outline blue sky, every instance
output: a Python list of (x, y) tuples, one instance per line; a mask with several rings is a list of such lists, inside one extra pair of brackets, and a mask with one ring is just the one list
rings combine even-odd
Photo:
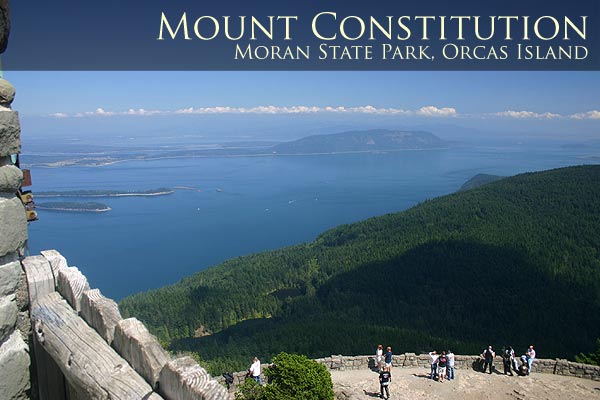
[(65, 114), (71, 116), (100, 109), (115, 113), (139, 109), (167, 112), (191, 108), (214, 107), (249, 108), (263, 106), (288, 107), (300, 106), (331, 107), (354, 107), (369, 106), (416, 112), (423, 107), (451, 108), (465, 118), (510, 111), (567, 116), (600, 110), (600, 72), (325, 72), (12, 72), (4, 73), (17, 89), (18, 93), (14, 106), (24, 116), (48, 116), (52, 114)]

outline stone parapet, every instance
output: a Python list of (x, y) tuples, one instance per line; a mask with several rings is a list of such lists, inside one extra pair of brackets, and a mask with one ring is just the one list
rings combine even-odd
[[(544, 373), (576, 377), (600, 381), (600, 366), (595, 366), (573, 362), (562, 359), (536, 359), (533, 364), (532, 373)], [(374, 356), (351, 356), (333, 355), (329, 357), (321, 358), (314, 360), (324, 365), (330, 370), (352, 370), (368, 368), (375, 368), (376, 362)], [(403, 353), (405, 354), (394, 355), (392, 361), (393, 367), (415, 367), (430, 368), (429, 356), (425, 354)], [(455, 355), (455, 368), (460, 369), (479, 369), (482, 362), (482, 357), (474, 355)], [(502, 367), (502, 361), (500, 357), (496, 357), (494, 363), (497, 369)], [(236, 373), (235, 375), (243, 374), (245, 377), (245, 373)]]

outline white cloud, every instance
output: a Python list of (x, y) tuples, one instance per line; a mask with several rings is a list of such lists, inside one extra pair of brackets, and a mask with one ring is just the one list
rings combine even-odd
[(596, 110), (592, 110), (584, 113), (580, 113), (571, 115), (570, 118), (579, 119), (579, 120), (584, 119), (600, 119), (600, 111)]
[(130, 115), (145, 116), (152, 115), (163, 114), (166, 112), (155, 110), (146, 110), (142, 108), (136, 109), (131, 108), (126, 111), (118, 111), (120, 112), (112, 111), (107, 111), (102, 108), (98, 108), (94, 111), (84, 112), (77, 113), (72, 116), (77, 117), (90, 117), (99, 116), (103, 117), (118, 116)]
[(168, 115), (191, 114), (195, 115), (210, 114), (300, 114), (327, 113), (355, 113), (385, 115), (403, 115), (438, 116), (454, 116), (458, 114), (454, 108), (439, 108), (431, 106), (425, 107), (415, 111), (407, 110), (396, 108), (378, 108), (371, 105), (353, 107), (337, 106), (327, 106), (323, 107), (313, 106), (271, 106), (241, 107), (218, 106), (210, 107), (201, 107), (197, 108), (191, 107), (184, 108), (173, 111), (166, 111), (138, 109), (130, 109), (126, 111), (108, 111), (100, 107), (94, 111), (82, 112), (71, 115), (64, 113), (51, 114), (56, 117), (67, 117), (71, 116), (78, 117), (108, 116), (129, 115), (140, 115), (144, 116), (155, 115)]
[(49, 115), (52, 117), (57, 118), (65, 118), (69, 117), (69, 114), (60, 112), (55, 113)]
[(458, 115), (458, 114), (455, 108), (443, 107), (445, 108), (440, 108), (433, 106), (426, 106), (420, 108), (416, 113), (417, 115), (429, 117), (454, 117)]
[(540, 113), (529, 111), (517, 111), (510, 110), (491, 114), (494, 116), (514, 118), (521, 119), (548, 119), (559, 118), (562, 116), (559, 114), (547, 112), (545, 113)]

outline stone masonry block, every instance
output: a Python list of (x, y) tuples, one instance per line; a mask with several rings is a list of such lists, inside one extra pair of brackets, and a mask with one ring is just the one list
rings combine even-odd
[(7, 110), (5, 111), (0, 111), (0, 156), (3, 156), (20, 153), (21, 148), (20, 135), (20, 126), (17, 112)]
[(0, 265), (0, 296), (3, 296), (15, 293), (18, 286), (23, 273), (21, 267), (20, 263), (18, 261), (14, 261), (7, 264)]
[(14, 295), (9, 296), (0, 297), (0, 343), (4, 342), (15, 330), (17, 319), (18, 311)]
[(20, 199), (15, 196), (0, 196), (0, 232), (3, 232), (0, 236), (0, 257), (12, 252), (22, 247), (27, 239), (27, 224), (25, 211)]
[(19, 332), (15, 331), (7, 341), (0, 346), (0, 376), (0, 395), (3, 399), (20, 400), (29, 399), (30, 379), (29, 369), (30, 359), (27, 346), (21, 337)]
[(10, 165), (0, 166), (0, 192), (15, 193), (19, 188), (23, 180), (23, 174), (21, 170), (15, 166)]

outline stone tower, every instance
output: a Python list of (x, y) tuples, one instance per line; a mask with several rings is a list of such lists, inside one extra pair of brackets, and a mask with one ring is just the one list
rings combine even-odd
[[(12, 85), (4, 79), (0, 79), (0, 367), (0, 396), (4, 399), (29, 399), (30, 381), (29, 369), (30, 363), (29, 348), (26, 342), (29, 329), (27, 308), (28, 304), (23, 272), (20, 261), (27, 238), (27, 224), (25, 210), (21, 200), (17, 195), (23, 179), (22, 171), (14, 164), (20, 151), (20, 127), (17, 112), (11, 110), (11, 104), (16, 93)], [(0, 0), (0, 54), (6, 50), (9, 33), (9, 13), (8, 0)]]

